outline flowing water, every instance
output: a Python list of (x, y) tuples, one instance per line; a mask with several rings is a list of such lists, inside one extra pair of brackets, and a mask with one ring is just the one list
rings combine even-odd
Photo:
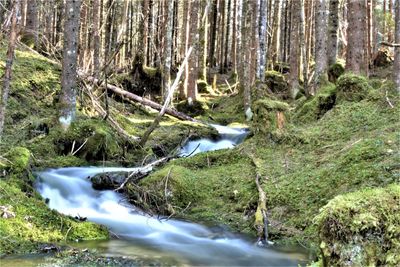
[[(107, 226), (115, 238), (108, 241), (96, 241), (81, 243), (80, 246), (95, 247), (105, 255), (110, 256), (141, 256), (156, 259), (166, 265), (197, 265), (220, 266), (297, 266), (300, 258), (288, 253), (282, 253), (271, 249), (259, 248), (244, 238), (228, 232), (206, 227), (196, 223), (171, 219), (167, 220), (148, 216), (126, 203), (122, 195), (110, 190), (97, 191), (92, 188), (89, 177), (104, 172), (132, 172), (135, 168), (79, 167), (52, 169), (37, 173), (37, 189), (42, 196), (49, 199), (49, 207), (67, 215), (86, 217), (91, 221)], [(221, 135), (221, 139), (216, 141), (204, 139), (188, 142), (181, 152), (182, 157), (206, 151), (233, 147), (244, 140), (248, 131), (244, 129), (235, 129), (219, 126), (215, 126)]]

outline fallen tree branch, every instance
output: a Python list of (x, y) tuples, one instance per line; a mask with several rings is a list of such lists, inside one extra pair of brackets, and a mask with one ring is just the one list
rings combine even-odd
[[(107, 89), (118, 95), (122, 96), (139, 103), (145, 106), (148, 106), (152, 108), (157, 110), (161, 110), (162, 106), (159, 104), (148, 99), (139, 96), (130, 92), (123, 90), (123, 89), (113, 85), (107, 84)], [(183, 113), (167, 107), (165, 113), (181, 120), (184, 120), (206, 124), (193, 118)], [(102, 84), (99, 84), (99, 80), (91, 76), (86, 75), (86, 74), (81, 71), (78, 71), (78, 77), (93, 83), (99, 86), (99, 87), (103, 87), (106, 85)]]
[(391, 102), (388, 96), (388, 92), (386, 89), (385, 93), (385, 97), (386, 101), (393, 110), (394, 106)]
[(142, 178), (143, 178), (149, 174), (153, 169), (155, 167), (165, 163), (166, 162), (173, 158), (173, 156), (167, 156), (150, 163), (142, 167), (138, 167), (136, 170), (132, 171), (120, 186), (116, 189), (113, 191), (118, 191), (122, 190), (125, 186), (132, 178), (136, 178), (135, 181), (137, 181)]
[(397, 48), (400, 47), (400, 44), (395, 43), (391, 43), (384, 41), (380, 42), (379, 44), (386, 46), (393, 47)]
[(259, 193), (259, 197), (257, 209), (255, 216), (255, 226), (257, 231), (258, 239), (258, 240), (257, 244), (263, 246), (267, 245), (269, 244), (268, 237), (268, 219), (267, 214), (266, 199), (266, 195), (259, 182), (260, 175), (257, 173), (255, 180), (256, 185)]

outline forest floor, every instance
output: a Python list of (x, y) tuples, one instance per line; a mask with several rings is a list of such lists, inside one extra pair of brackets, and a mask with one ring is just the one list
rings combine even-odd
[[(251, 124), (245, 121), (240, 94), (236, 93), (225, 83), (219, 84), (217, 92), (202, 95), (200, 100), (205, 110), (197, 119), (225, 125), (234, 123), (247, 124), (252, 132), (244, 143), (231, 150), (224, 150), (204, 153), (188, 158), (171, 161), (141, 181), (138, 186), (127, 185), (127, 196), (135, 204), (158, 213), (214, 225), (224, 225), (237, 232), (255, 235), (254, 218), (258, 197), (255, 181), (256, 173), (261, 174), (263, 188), (267, 195), (268, 216), (270, 223), (270, 238), (281, 243), (295, 243), (317, 251), (327, 235), (322, 234), (326, 217), (335, 212), (337, 202), (341, 212), (347, 195), (355, 203), (366, 195), (374, 195), (375, 190), (383, 190), (380, 195), (400, 196), (399, 152), (400, 141), (399, 126), (400, 98), (388, 81), (378, 73), (376, 78), (353, 82), (351, 75), (342, 85), (329, 84), (309, 101), (303, 97), (284, 105), (277, 96), (253, 96), (262, 100)], [(0, 147), (0, 168), (2, 172), (0, 179), (0, 233), (0, 256), (15, 253), (37, 252), (43, 250), (43, 244), (62, 244), (70, 240), (105, 239), (108, 235), (103, 227), (62, 215), (48, 209), (44, 201), (33, 188), (35, 170), (53, 167), (93, 165), (136, 166), (166, 155), (188, 138), (208, 137), (213, 139), (218, 135), (213, 128), (196, 123), (181, 121), (166, 115), (144, 148), (129, 144), (112, 129), (92, 108), (87, 96), (81, 94), (79, 101), (78, 119), (66, 133), (59, 128), (57, 120), (57, 96), (60, 90), (60, 70), (43, 57), (18, 49), (13, 69), (13, 79), (7, 111), (5, 131)], [(373, 203), (361, 203), (349, 213), (360, 214), (360, 224), (355, 226), (348, 212), (344, 220), (351, 229), (390, 222), (394, 232), (391, 238), (396, 239), (400, 232), (400, 217), (393, 212), (400, 210), (399, 203), (387, 201), (382, 204), (378, 199), (372, 198)], [(156, 112), (126, 101), (110, 99), (110, 113), (130, 135), (141, 136), (156, 116)], [(283, 127), (270, 127), (275, 122), (270, 115), (278, 112), (276, 106), (284, 106), (285, 121)], [(340, 86), (357, 90), (359, 82), (365, 93), (360, 97), (345, 97)], [(370, 206), (378, 203), (385, 210), (386, 218)], [(389, 257), (399, 244), (394, 244), (383, 255)], [(171, 197), (164, 196), (167, 176)], [(5, 51), (0, 49), (0, 64), (4, 64)], [(140, 201), (143, 194), (151, 196), (147, 202)], [(326, 204), (333, 211), (321, 210)], [(98, 97), (103, 93), (97, 89)]]

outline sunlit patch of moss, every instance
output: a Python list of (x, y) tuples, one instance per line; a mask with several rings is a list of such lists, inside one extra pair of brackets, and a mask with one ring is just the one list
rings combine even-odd
[(351, 265), (364, 266), (373, 266), (377, 265), (396, 266), (400, 264), (400, 223), (400, 185), (392, 185), (385, 188), (361, 190), (350, 194), (347, 194), (336, 197), (321, 209), (321, 213), (317, 216), (316, 221), (318, 225), (321, 249), (324, 261), (327, 266)]
[(11, 171), (16, 172), (22, 172), (28, 170), (30, 162), (31, 157), (31, 153), (27, 148), (23, 147), (12, 147), (9, 152), (5, 154), (5, 156), (7, 160), (8, 166), (7, 166)]
[(336, 88), (333, 84), (329, 84), (329, 85), (322, 87), (315, 96), (308, 100), (304, 99), (301, 103), (299, 100), (297, 104), (298, 104), (294, 118), (296, 120), (303, 122), (308, 122), (313, 121), (319, 119), (328, 111), (333, 108), (336, 102)]
[(167, 214), (175, 212), (177, 216), (197, 221), (226, 224), (236, 231), (251, 233), (253, 220), (249, 214), (253, 213), (257, 202), (256, 188), (254, 182), (255, 173), (253, 168), (249, 167), (251, 163), (247, 155), (234, 151), (227, 150), (203, 153), (190, 158), (175, 160), (158, 171), (154, 172), (139, 184), (144, 191), (137, 191), (137, 187), (130, 187), (129, 192), (138, 205), (151, 208), (158, 207), (157, 212)]
[[(15, 253), (37, 252), (39, 243), (47, 243), (60, 242), (79, 239), (105, 239), (109, 237), (106, 229), (89, 222), (79, 222), (71, 218), (59, 214), (55, 211), (50, 210), (46, 205), (43, 200), (35, 197), (30, 197), (23, 193), (15, 183), (11, 180), (0, 180), (0, 205), (9, 205), (16, 216), (7, 219), (3, 218), (0, 219), (0, 231), (2, 234), (0, 238), (0, 255)], [(18, 180), (17, 175), (13, 180)]]

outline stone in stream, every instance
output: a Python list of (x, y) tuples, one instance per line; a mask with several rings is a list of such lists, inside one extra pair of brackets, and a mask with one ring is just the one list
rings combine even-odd
[(92, 187), (96, 190), (106, 190), (115, 189), (119, 187), (125, 180), (128, 177), (129, 173), (127, 172), (106, 172), (104, 173), (100, 173), (88, 178), (92, 183)]

